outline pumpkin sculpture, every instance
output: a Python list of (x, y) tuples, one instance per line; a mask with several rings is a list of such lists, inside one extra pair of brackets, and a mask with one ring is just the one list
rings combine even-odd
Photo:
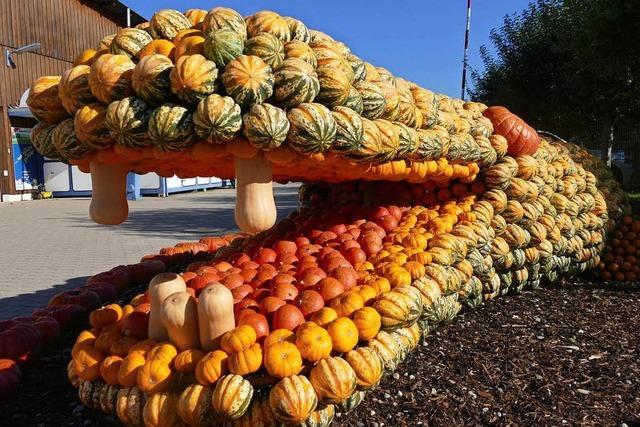
[[(146, 31), (154, 41), (137, 31), (124, 31), (105, 42), (110, 52), (85, 58), (61, 79), (44, 78), (29, 101), (42, 120), (32, 135), (36, 149), (92, 172), (94, 191), (91, 213), (98, 223), (116, 224), (127, 218), (124, 177), (127, 171), (173, 173), (182, 178), (201, 176), (237, 177), (236, 222), (247, 234), (212, 237), (167, 248), (154, 258), (183, 273), (152, 274), (140, 281), (151, 286), (125, 307), (101, 306), (92, 300), (91, 331), (83, 332), (74, 346), (68, 374), (88, 404), (116, 412), (124, 423), (156, 425), (161, 417), (190, 424), (278, 422), (300, 425), (328, 425), (336, 411), (350, 411), (413, 350), (430, 330), (452, 319), (463, 307), (473, 308), (494, 297), (540, 286), (597, 266), (610, 229), (628, 208), (623, 194), (603, 165), (576, 146), (538, 133), (504, 108), (453, 99), (424, 89), (354, 55), (344, 44), (293, 19), (267, 10), (244, 18), (232, 9), (217, 7), (208, 12), (163, 10), (154, 15)], [(271, 182), (302, 181), (299, 209), (277, 225)], [(30, 346), (23, 342), (15, 352), (0, 332), (0, 356), (28, 357)], [(622, 278), (635, 275), (629, 263)], [(618, 264), (614, 256), (604, 265)]]

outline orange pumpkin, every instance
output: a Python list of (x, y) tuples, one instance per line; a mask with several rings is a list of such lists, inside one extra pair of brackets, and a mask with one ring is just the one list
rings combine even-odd
[(355, 290), (361, 295), (365, 304), (366, 304), (376, 298), (377, 294), (376, 290), (372, 287), (368, 285), (362, 285), (355, 288), (353, 289)]
[(139, 371), (146, 362), (144, 356), (139, 353), (131, 353), (122, 360), (117, 376), (119, 384), (124, 387), (134, 387), (137, 383), (137, 376)]
[(229, 354), (241, 352), (255, 344), (257, 337), (255, 330), (250, 325), (241, 325), (227, 332), (222, 336), (221, 345), (222, 350)]
[(333, 349), (336, 353), (342, 353), (350, 351), (357, 345), (359, 337), (359, 332), (354, 322), (350, 319), (346, 317), (339, 317), (327, 326), (327, 331), (331, 338)]
[(223, 375), (228, 371), (228, 354), (221, 350), (215, 350), (215, 351), (207, 353), (197, 364), (195, 371), (196, 378), (199, 383), (203, 385), (209, 385), (214, 383)]
[(117, 304), (111, 304), (92, 311), (89, 317), (90, 324), (95, 328), (99, 330), (106, 326), (111, 325), (119, 321), (122, 317), (123, 312), (121, 307)]
[(145, 394), (155, 394), (169, 390), (173, 384), (174, 380), (174, 375), (171, 368), (168, 363), (161, 359), (148, 359), (138, 372), (137, 381), (138, 386)]
[(86, 65), (90, 66), (92, 63), (97, 52), (96, 50), (92, 49), (85, 49), (81, 54), (77, 56), (73, 63), (73, 67), (80, 65)]
[(177, 350), (172, 344), (166, 343), (159, 343), (150, 350), (146, 356), (148, 360), (157, 360), (162, 361), (168, 365), (172, 364), (173, 360), (178, 354)]
[(352, 318), (353, 322), (357, 328), (359, 339), (363, 341), (367, 341), (373, 339), (377, 334), (381, 327), (381, 316), (373, 307), (364, 307), (354, 312)]
[(348, 317), (354, 312), (364, 306), (364, 300), (360, 294), (352, 291), (353, 292), (347, 292), (336, 298), (332, 300), (331, 307), (337, 312), (339, 316), (344, 316)]
[(241, 375), (246, 375), (257, 371), (261, 368), (263, 356), (261, 347), (259, 343), (255, 343), (249, 347), (239, 352), (235, 352), (229, 356), (228, 363), (229, 371), (234, 374)]
[(102, 362), (100, 366), (100, 374), (102, 378), (106, 383), (111, 385), (115, 385), (119, 384), (118, 377), (118, 373), (120, 369), (123, 359), (118, 356), (107, 356)]
[(370, 280), (366, 282), (367, 285), (372, 287), (376, 292), (379, 295), (390, 290), (391, 289), (391, 285), (388, 279), (384, 277), (377, 277), (377, 276), (372, 280)]
[(75, 356), (79, 350), (85, 347), (93, 347), (96, 339), (96, 336), (93, 331), (85, 330), (80, 333), (77, 338), (72, 348), (72, 357), (76, 357)]
[(325, 307), (320, 310), (316, 312), (311, 316), (310, 320), (319, 326), (324, 327), (337, 318), (338, 318), (337, 312), (333, 308)]
[(302, 356), (296, 345), (286, 341), (277, 342), (265, 347), (264, 354), (264, 365), (268, 373), (272, 376), (278, 378), (288, 377), (299, 373), (302, 368)]
[(114, 324), (103, 329), (94, 344), (97, 349), (105, 353), (109, 352), (112, 345), (119, 340), (122, 336), (119, 329), (118, 325)]
[(295, 337), (293, 332), (287, 329), (276, 329), (270, 333), (264, 340), (263, 345), (266, 348), (274, 344), (280, 343), (286, 341), (291, 342), (295, 342)]
[(178, 372), (185, 373), (195, 372), (197, 365), (201, 359), (205, 357), (205, 352), (199, 349), (187, 349), (178, 354), (174, 360), (174, 367)]
[(504, 136), (507, 141), (508, 147), (507, 153), (511, 156), (515, 157), (521, 155), (531, 155), (535, 154), (540, 144), (540, 138), (536, 131), (519, 117), (504, 107), (498, 106), (494, 106), (486, 109), (482, 114), (489, 119), (494, 126), (494, 133)]
[(109, 353), (116, 356), (125, 357), (129, 352), (132, 346), (138, 343), (136, 339), (132, 337), (125, 337), (120, 338), (111, 345)]
[(78, 351), (73, 358), (74, 363), (73, 368), (80, 378), (87, 381), (95, 381), (100, 378), (100, 365), (104, 358), (103, 352), (93, 347), (86, 346), (78, 350)]
[(396, 265), (392, 265), (385, 273), (385, 277), (389, 280), (391, 287), (410, 285), (411, 283), (411, 274), (404, 268)]
[(156, 39), (149, 43), (143, 48), (140, 51), (138, 55), (140, 60), (141, 59), (146, 56), (154, 54), (160, 54), (165, 56), (174, 61), (175, 54), (176, 48), (175, 44), (170, 41), (162, 39)]
[(330, 355), (332, 350), (332, 339), (328, 332), (323, 328), (316, 325), (311, 322), (306, 322), (312, 324), (308, 326), (301, 325), (296, 335), (296, 339), (295, 344), (303, 358), (311, 362), (316, 362)]
[(150, 339), (145, 339), (147, 340), (140, 341), (135, 344), (130, 348), (129, 353), (134, 353), (134, 352), (138, 353), (144, 357), (147, 357), (148, 353), (158, 344), (156, 340)]
[(177, 60), (183, 56), (188, 55), (192, 55), (196, 54), (203, 55), (204, 53), (204, 47), (205, 37), (198, 35), (195, 35), (184, 38), (178, 42), (175, 42), (176, 46), (175, 54), (175, 60)]
[(417, 261), (408, 261), (404, 263), (403, 267), (411, 276), (411, 280), (415, 280), (425, 275), (425, 268), (423, 264)]

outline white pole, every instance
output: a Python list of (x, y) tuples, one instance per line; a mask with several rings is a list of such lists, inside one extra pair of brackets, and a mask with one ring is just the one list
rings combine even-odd
[(127, 27), (131, 27), (131, 12), (129, 7), (128, 6), (126, 10), (127, 12)]

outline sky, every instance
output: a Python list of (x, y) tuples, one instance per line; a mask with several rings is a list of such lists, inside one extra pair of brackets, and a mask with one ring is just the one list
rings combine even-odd
[[(310, 28), (320, 30), (347, 44), (355, 54), (377, 66), (383, 66), (396, 75), (415, 82), (431, 90), (460, 98), (467, 0), (252, 0), (132, 0), (124, 0), (124, 3), (148, 19), (158, 9), (171, 8), (183, 11), (189, 8), (211, 9), (216, 6), (227, 6), (235, 9), (245, 16), (265, 9), (275, 11), (285, 16), (292, 16), (301, 20)], [(483, 69), (479, 53), (481, 44), (490, 45), (489, 35), (492, 28), (500, 27), (504, 16), (522, 11), (531, 0), (473, 0), (472, 9), (469, 65), (476, 69)], [(469, 76), (468, 85), (472, 82)]]

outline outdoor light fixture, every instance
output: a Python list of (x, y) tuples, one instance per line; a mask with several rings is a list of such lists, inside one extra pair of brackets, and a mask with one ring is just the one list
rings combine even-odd
[(16, 49), (11, 50), (9, 49), (5, 49), (5, 66), (13, 68), (11, 69), (16, 69), (16, 65), (13, 59), (13, 55), (18, 55), (23, 53), (30, 52), (37, 50), (41, 47), (41, 43), (31, 43), (33, 44), (26, 45)]

